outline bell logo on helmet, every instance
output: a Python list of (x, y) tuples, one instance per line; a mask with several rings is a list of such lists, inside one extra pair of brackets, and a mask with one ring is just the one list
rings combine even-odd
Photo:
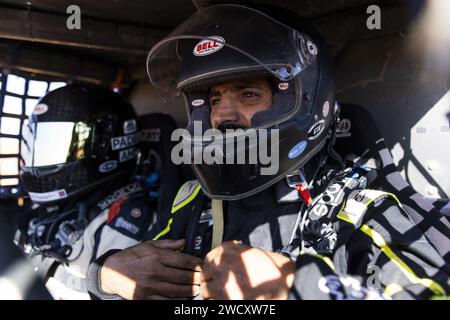
[(202, 99), (195, 99), (197, 100), (193, 100), (191, 104), (195, 107), (203, 105), (205, 101)]
[(288, 89), (289, 87), (289, 83), (285, 82), (281, 82), (280, 84), (279, 82), (278, 88), (283, 91)]
[(291, 159), (297, 158), (299, 156), (303, 153), (307, 146), (307, 142), (303, 140), (304, 141), (302, 141), (298, 143), (289, 151), (288, 156)]
[(223, 47), (225, 42), (224, 38), (223, 38), (219, 36), (210, 36), (212, 37), (207, 37), (207, 39), (202, 40), (196, 44), (192, 53), (196, 56), (205, 56), (213, 53), (219, 50)]
[(33, 114), (36, 115), (40, 115), (46, 113), (48, 110), (48, 106), (45, 104), (37, 104), (33, 110)]

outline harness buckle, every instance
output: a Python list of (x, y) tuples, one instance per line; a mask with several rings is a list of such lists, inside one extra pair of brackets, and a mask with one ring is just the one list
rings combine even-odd
[(296, 190), (298, 185), (303, 185), (307, 187), (308, 185), (305, 178), (303, 174), (299, 169), (297, 172), (290, 174), (286, 175), (286, 182), (289, 187)]
[(312, 202), (312, 198), (309, 192), (308, 188), (308, 184), (301, 170), (296, 171), (298, 172), (292, 174), (288, 174), (286, 177), (286, 181), (288, 186), (293, 189), (296, 189), (298, 193), (303, 199), (305, 203), (305, 204), (309, 206)]

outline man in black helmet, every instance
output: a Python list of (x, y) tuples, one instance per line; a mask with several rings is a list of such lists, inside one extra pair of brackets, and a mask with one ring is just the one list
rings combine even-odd
[[(168, 91), (180, 91), (184, 94), (189, 116), (188, 130), (179, 134), (185, 147), (177, 149), (173, 156), (183, 149), (182, 159), (190, 162), (197, 180), (185, 182), (175, 197), (171, 211), (160, 217), (147, 242), (119, 252), (108, 252), (91, 265), (89, 273), (92, 294), (100, 298), (187, 298), (195, 296), (207, 299), (406, 299), (446, 298), (450, 288), (449, 223), (431, 215), (422, 218), (442, 232), (439, 239), (419, 227), (394, 194), (366, 188), (374, 181), (373, 169), (343, 159), (333, 148), (340, 124), (329, 57), (322, 41), (294, 16), (274, 10), (260, 10), (234, 5), (220, 5), (201, 9), (150, 50), (147, 62), (149, 77), (154, 85)], [(268, 162), (259, 152), (271, 149)], [(259, 156), (250, 161), (255, 153)]]
[(135, 179), (138, 136), (138, 125), (134, 108), (114, 92), (100, 86), (79, 84), (66, 86), (50, 92), (39, 101), (24, 127), (21, 148), (22, 163), (20, 177), (32, 203), (31, 209), (18, 219), (17, 243), (45, 279), (47, 288), (55, 299), (88, 299), (85, 276), (89, 262), (110, 249), (123, 249), (139, 242), (152, 222), (156, 201), (146, 196), (148, 189), (145, 184)]

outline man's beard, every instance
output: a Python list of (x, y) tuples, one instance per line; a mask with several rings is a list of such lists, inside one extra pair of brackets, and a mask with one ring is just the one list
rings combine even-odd
[(241, 125), (237, 123), (231, 122), (223, 122), (216, 128), (219, 130), (223, 133), (226, 133), (226, 130), (229, 129), (235, 130), (240, 129), (247, 129)]

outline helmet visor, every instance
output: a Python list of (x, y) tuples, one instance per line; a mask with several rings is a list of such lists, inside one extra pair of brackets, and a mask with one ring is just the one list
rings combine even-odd
[(256, 70), (264, 70), (283, 82), (291, 80), (306, 68), (317, 56), (317, 47), (308, 37), (256, 10), (236, 5), (219, 5), (200, 10), (192, 16), (151, 49), (147, 58), (147, 69), (150, 80), (154, 85), (167, 92), (177, 90), (193, 84), (197, 85), (204, 80), (209, 80), (239, 72), (252, 72)]
[(23, 125), (22, 133), (21, 154), (25, 167), (41, 167), (67, 163), (84, 159), (90, 153), (93, 128), (94, 127), (85, 122), (32, 122)]

